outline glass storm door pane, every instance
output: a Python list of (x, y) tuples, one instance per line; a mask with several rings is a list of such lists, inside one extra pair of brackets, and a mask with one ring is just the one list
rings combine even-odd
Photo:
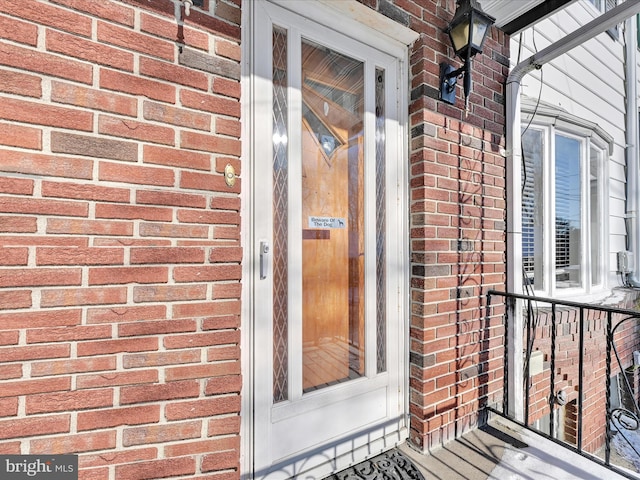
[(365, 262), (364, 237), (364, 63), (308, 41), (303, 41), (302, 48), (302, 233), (302, 339), (303, 391), (307, 392), (364, 375), (365, 330), (364, 313), (364, 266)]
[(296, 401), (304, 394), (354, 379), (386, 373), (388, 368), (387, 275), (387, 134), (388, 85), (385, 69), (294, 34), (275, 24), (272, 29), (271, 97), (272, 137), (271, 169), (272, 195), (272, 266), (273, 403)]

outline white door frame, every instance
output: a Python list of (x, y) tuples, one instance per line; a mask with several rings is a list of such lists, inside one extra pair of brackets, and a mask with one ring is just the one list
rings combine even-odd
[[(354, 36), (366, 39), (366, 43), (384, 51), (398, 59), (400, 66), (396, 81), (400, 93), (398, 126), (399, 132), (398, 151), (398, 171), (394, 172), (399, 191), (398, 210), (402, 216), (402, 226), (397, 247), (401, 249), (394, 288), (402, 299), (396, 315), (388, 318), (388, 322), (402, 320), (398, 332), (404, 365), (398, 381), (402, 403), (398, 410), (408, 417), (408, 385), (409, 317), (408, 190), (408, 114), (407, 106), (409, 85), (407, 79), (408, 47), (419, 35), (353, 0), (318, 0), (318, 2), (305, 1), (304, 15), (320, 23), (329, 22), (341, 31), (355, 32)], [(253, 176), (255, 117), (253, 106), (253, 88), (265, 88), (256, 85), (256, 79), (252, 77), (252, 60), (254, 53), (254, 22), (262, 20), (254, 14), (258, 0), (244, 0), (242, 6), (243, 43), (242, 48), (242, 105), (243, 125), (242, 138), (245, 179), (242, 191), (242, 241), (244, 249), (243, 270), (242, 357), (243, 387), (241, 421), (241, 470), (243, 479), (253, 478), (255, 441), (254, 434), (255, 370), (256, 327), (254, 323), (255, 314), (253, 300), (256, 285), (254, 271), (259, 262), (256, 239), (252, 228), (256, 212), (253, 193), (258, 186), (259, 180)], [(283, 6), (295, 9), (297, 0), (269, 0)], [(396, 443), (407, 438), (408, 421), (404, 431)], [(365, 444), (359, 448), (368, 448)]]

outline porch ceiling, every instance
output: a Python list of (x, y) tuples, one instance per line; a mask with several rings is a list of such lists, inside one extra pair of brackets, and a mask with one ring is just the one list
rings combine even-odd
[(496, 18), (496, 25), (506, 33), (511, 35), (543, 19), (557, 10), (577, 0), (480, 0), (480, 4), (485, 12)]

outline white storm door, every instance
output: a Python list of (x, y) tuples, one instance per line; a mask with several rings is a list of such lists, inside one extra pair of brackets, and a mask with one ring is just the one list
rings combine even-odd
[(401, 126), (398, 121), (400, 60), (291, 11), (260, 0), (255, 5), (252, 93), (253, 104), (253, 203), (252, 236), (255, 255), (253, 284), (254, 384), (254, 478), (320, 478), (396, 445), (406, 438), (406, 298), (406, 177)]

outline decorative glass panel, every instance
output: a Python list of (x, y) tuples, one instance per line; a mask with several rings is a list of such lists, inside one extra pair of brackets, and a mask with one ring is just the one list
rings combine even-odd
[(581, 185), (581, 170), (580, 157), (581, 145), (580, 141), (560, 135), (555, 135), (555, 250), (556, 288), (565, 288), (578, 287), (582, 286), (581, 271), (581, 244), (582, 240), (581, 211), (582, 204)]
[(376, 148), (376, 277), (377, 303), (376, 307), (377, 315), (376, 335), (377, 347), (377, 373), (386, 372), (386, 295), (385, 272), (385, 218), (386, 214), (385, 203), (385, 164), (386, 160), (385, 153), (385, 104), (384, 89), (385, 83), (384, 70), (376, 69), (376, 90), (375, 94), (376, 114), (375, 142)]
[(287, 301), (288, 297), (287, 266), (288, 247), (287, 243), (288, 233), (288, 173), (287, 90), (288, 84), (287, 61), (287, 32), (280, 28), (274, 27), (273, 34), (273, 187), (273, 300), (273, 343), (274, 347), (273, 358), (273, 388), (274, 402), (286, 401), (288, 397), (288, 310)]
[(303, 103), (302, 132), (302, 233), (302, 279), (303, 391), (307, 392), (362, 376), (364, 372), (364, 213), (363, 100), (364, 96), (363, 63), (309, 41), (302, 41), (302, 99)]

